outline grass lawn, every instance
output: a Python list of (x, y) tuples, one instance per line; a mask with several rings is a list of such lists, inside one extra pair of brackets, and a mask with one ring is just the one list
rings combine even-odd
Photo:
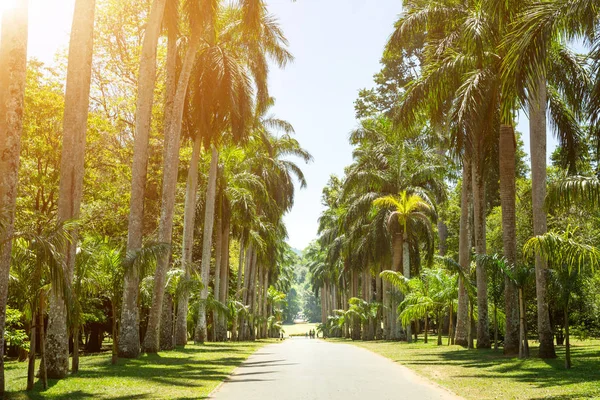
[(479, 400), (488, 399), (529, 399), (533, 400), (584, 399), (600, 399), (600, 340), (576, 341), (572, 344), (572, 370), (564, 369), (564, 346), (557, 347), (558, 358), (553, 360), (543, 360), (536, 358), (538, 348), (533, 343), (531, 349), (532, 358), (525, 360), (502, 356), (502, 350), (467, 350), (457, 346), (436, 346), (437, 338), (433, 337), (429, 344), (410, 344), (395, 342), (352, 342), (344, 340), (343, 343), (351, 343), (387, 357), (412, 369), (423, 376), (467, 399)]
[(203, 346), (189, 344), (186, 348), (149, 355), (145, 355), (133, 360), (120, 359), (117, 365), (111, 365), (111, 354), (87, 356), (80, 358), (80, 373), (63, 380), (49, 380), (49, 389), (43, 392), (38, 381), (33, 392), (28, 393), (24, 391), (26, 385), (27, 363), (9, 362), (5, 364), (8, 399), (164, 399), (200, 399), (205, 398), (242, 362), (250, 355), (264, 345), (276, 341), (259, 341), (251, 343), (209, 343)]
[(285, 335), (293, 336), (296, 335), (303, 335), (311, 330), (316, 330), (318, 323), (300, 323), (296, 324), (286, 324), (282, 326), (285, 332)]

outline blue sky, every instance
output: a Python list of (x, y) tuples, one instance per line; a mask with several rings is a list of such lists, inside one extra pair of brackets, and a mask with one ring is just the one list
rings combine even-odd
[[(271, 94), (277, 99), (273, 111), (279, 118), (286, 119), (294, 125), (297, 139), (314, 157), (314, 162), (304, 167), (309, 188), (298, 190), (293, 211), (285, 217), (289, 235), (289, 244), (302, 250), (316, 235), (318, 217), (322, 209), (320, 201), (321, 191), (331, 174), (341, 175), (345, 166), (351, 162), (351, 149), (347, 141), (348, 134), (356, 125), (353, 104), (360, 88), (372, 86), (372, 76), (380, 69), (379, 62), (384, 46), (393, 28), (393, 24), (401, 11), (401, 0), (271, 0), (267, 0), (270, 12), (276, 15), (290, 43), (290, 48), (296, 60), (284, 70), (272, 69), (270, 78)], [(56, 51), (66, 48), (75, 0), (30, 0), (30, 20), (29, 55), (51, 63)], [(527, 121), (525, 115), (520, 115), (518, 129), (524, 133), (525, 149), (529, 151)], [(13, 0), (0, 0), (0, 12), (3, 5)], [(548, 148), (550, 152), (555, 145), (551, 138)]]

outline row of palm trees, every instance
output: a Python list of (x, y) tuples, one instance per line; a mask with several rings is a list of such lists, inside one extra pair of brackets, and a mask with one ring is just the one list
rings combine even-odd
[[(546, 136), (548, 121), (564, 152), (568, 174), (576, 174), (584, 135), (583, 124), (591, 123), (593, 133), (596, 119), (597, 55), (593, 50), (588, 59), (573, 52), (569, 46), (572, 39), (581, 38), (594, 45), (598, 11), (596, 2), (551, 0), (547, 2), (437, 1), (404, 1), (404, 12), (397, 22), (388, 44), (388, 51), (418, 53), (418, 70), (408, 84), (400, 88), (399, 100), (391, 109), (368, 115), (349, 139), (355, 146), (353, 164), (346, 168), (344, 179), (333, 178), (323, 193), (326, 209), (321, 219), (320, 243), (324, 247), (326, 268), (313, 276), (315, 287), (322, 291), (324, 315), (332, 315), (336, 293), (341, 293), (342, 305), (348, 307), (345, 295), (357, 298), (360, 274), (366, 301), (372, 290), (381, 305), (382, 337), (389, 339), (410, 338), (410, 324), (404, 330), (397, 322), (397, 307), (402, 298), (393, 285), (379, 279), (379, 272), (387, 268), (408, 278), (419, 273), (421, 257), (432, 259), (436, 214), (445, 199), (445, 182), (454, 178), (454, 170), (461, 169), (461, 207), (458, 252), (458, 301), (454, 339), (457, 344), (468, 346), (470, 330), (469, 275), (473, 247), (476, 266), (476, 346), (488, 349), (491, 345), (488, 311), (488, 269), (486, 265), (486, 179), (491, 169), (498, 169), (502, 212), (503, 252), (509, 270), (505, 278), (504, 304), (505, 324), (504, 353), (517, 354), (520, 348), (519, 291), (514, 279), (510, 279), (522, 258), (516, 239), (516, 151), (515, 118), (519, 109), (525, 109), (529, 117), (533, 218), (533, 234), (541, 240), (547, 232), (546, 185)], [(548, 307), (548, 248), (538, 247), (535, 253), (535, 274), (539, 355), (544, 358), (556, 357)], [(558, 185), (556, 198), (569, 200), (595, 197), (596, 179), (571, 178), (570, 184)], [(439, 229), (440, 256), (445, 252), (443, 229)], [(493, 151), (498, 151), (499, 165), (490, 167)], [(586, 267), (594, 267), (593, 259), (587, 259)]]
[[(120, 312), (113, 338), (119, 357), (137, 357), (141, 351), (152, 353), (161, 349), (161, 321), (175, 321), (173, 333), (176, 345), (185, 345), (189, 339), (187, 320), (193, 281), (201, 288), (195, 301), (197, 312), (193, 338), (202, 344), (207, 338), (207, 306), (211, 298), (225, 308), (231, 291), (247, 314), (247, 318), (233, 318), (233, 335), (244, 339), (267, 336), (267, 318), (275, 312), (268, 301), (270, 285), (276, 282), (281, 269), (286, 233), (281, 217), (293, 206), (295, 178), (304, 186), (306, 182), (299, 166), (288, 158), (295, 155), (307, 163), (312, 158), (292, 136), (292, 125), (267, 114), (273, 102), (269, 95), (267, 80), (270, 61), (283, 68), (292, 58), (284, 34), (262, 0), (231, 3), (214, 0), (187, 1), (171, 0), (152, 0), (139, 57), (127, 243), (122, 259), (123, 271), (119, 305), (113, 304), (113, 313)], [(94, 41), (95, 0), (76, 0), (68, 59), (58, 213), (58, 221), (63, 237), (51, 258), (58, 262), (61, 277), (54, 275), (48, 296), (48, 328), (45, 334), (44, 370), (50, 378), (64, 378), (69, 370), (69, 326), (72, 312), (67, 306), (72, 300), (77, 285), (70, 284), (82, 276), (75, 273), (80, 254), (77, 249), (90, 233), (75, 222), (80, 217)], [(0, 60), (1, 67), (0, 150), (2, 154), (0, 193), (2, 197), (2, 237), (0, 338), (3, 334), (14, 227), (20, 140), (25, 82), (27, 38), (27, 0), (21, 0), (14, 9), (4, 14)], [(163, 143), (162, 194), (157, 236), (153, 239), (144, 235), (144, 219), (150, 138), (157, 81), (157, 50), (164, 44), (166, 35), (165, 96), (163, 123)], [(185, 187), (182, 243), (172, 243), (182, 143), (191, 142), (191, 154)], [(151, 302), (144, 338), (140, 338), (140, 290), (147, 265), (154, 265)], [(166, 295), (176, 247), (181, 245), (181, 276), (176, 298)], [(229, 248), (233, 239), (239, 244), (240, 253), (236, 288), (230, 288)], [(213, 317), (214, 339), (226, 340), (228, 327), (224, 312)], [(43, 300), (38, 300), (40, 319), (44, 314)], [(3, 369), (0, 393), (4, 390)]]

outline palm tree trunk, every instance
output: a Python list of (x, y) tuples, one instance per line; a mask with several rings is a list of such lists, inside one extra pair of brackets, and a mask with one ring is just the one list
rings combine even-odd
[(468, 346), (469, 350), (474, 348), (473, 326), (475, 322), (474, 317), (474, 303), (471, 299), (469, 302), (469, 316), (468, 337)]
[(160, 331), (160, 350), (171, 350), (174, 348), (173, 321), (173, 298), (172, 293), (166, 292), (163, 299), (161, 322)]
[[(465, 159), (463, 165), (461, 195), (461, 210), (459, 234), (459, 263), (465, 276), (469, 276), (470, 260), (469, 218), (469, 212), (471, 181), (471, 168), (469, 160)], [(463, 277), (459, 275), (459, 285), (457, 315), (457, 321), (455, 335), (455, 344), (465, 347), (468, 347), (469, 304), (469, 300), (466, 286)]]
[(72, 374), (76, 374), (78, 372), (79, 366), (79, 342), (80, 330), (79, 323), (76, 322), (74, 327), (73, 334), (73, 345), (72, 366), (71, 368)]
[(437, 341), (437, 345), (440, 346), (443, 344), (442, 341), (442, 325), (443, 321), (442, 316), (442, 312), (440, 311), (438, 312), (437, 325), (437, 336), (438, 334)]
[[(530, 127), (530, 142), (532, 189), (533, 229), (533, 234), (537, 236), (546, 233), (547, 229), (546, 212), (544, 208), (546, 193), (546, 108), (547, 98), (545, 77), (540, 77), (537, 88), (533, 94), (529, 105)], [(553, 334), (549, 314), (547, 296), (547, 266), (545, 262), (540, 256), (536, 256), (535, 266), (538, 313), (539, 354), (540, 358), (556, 358), (553, 339)]]
[[(500, 195), (502, 210), (503, 243), (504, 255), (508, 263), (508, 267), (514, 270), (517, 259), (516, 224), (515, 204), (516, 198), (516, 185), (515, 181), (516, 173), (515, 160), (516, 144), (513, 126), (502, 124), (500, 129), (499, 150)], [(505, 355), (514, 355), (518, 353), (519, 349), (519, 309), (517, 288), (514, 282), (506, 276), (505, 281), (505, 313), (506, 317), (504, 346), (503, 351)], [(495, 347), (498, 341), (495, 337)]]
[(215, 216), (215, 204), (219, 154), (216, 145), (212, 143), (211, 148), (211, 161), (206, 195), (204, 225), (201, 270), (201, 278), (203, 285), (200, 294), (200, 303), (198, 311), (198, 320), (195, 332), (195, 343), (204, 343), (207, 334), (206, 309), (206, 301), (208, 294), (208, 289), (210, 274), (210, 268), (213, 228)]
[[(150, 126), (156, 78), (156, 56), (159, 36), (161, 32), (163, 16), (166, 0), (154, 0), (152, 6), (147, 24), (142, 46), (138, 79), (133, 158), (128, 234), (127, 251), (136, 251), (142, 248), (143, 231), (144, 203), (147, 173), (148, 153)], [(130, 268), (125, 274), (124, 279), (119, 338), (119, 356), (127, 358), (134, 358), (138, 356), (140, 351), (138, 299), (140, 280), (139, 271), (135, 268)]]
[(427, 344), (428, 342), (428, 338), (429, 322), (429, 318), (428, 314), (426, 314), (424, 320), (424, 343)]
[[(201, 141), (198, 136), (194, 141), (186, 185), (186, 193), (184, 209), (184, 222), (183, 237), (182, 256), (184, 271), (184, 281), (188, 282), (191, 275), (193, 246), (198, 184), (198, 166), (201, 147)], [(186, 286), (179, 295), (176, 323), (176, 330), (175, 337), (176, 345), (184, 347), (187, 343), (187, 319), (189, 300), (189, 291)]]
[[(390, 285), (390, 340), (399, 340), (402, 328), (397, 319), (398, 318), (397, 311), (399, 292), (393, 285)], [(401, 233), (393, 233), (392, 256), (392, 270), (398, 272), (403, 271), (402, 263), (403, 261), (403, 237)]]
[(36, 343), (39, 342), (36, 335), (37, 321), (37, 307), (33, 307), (32, 317), (31, 321), (30, 340), (30, 344), (28, 365), (27, 382), (26, 390), (28, 391), (32, 390), (34, 386), (35, 370), (36, 347)]
[[(230, 230), (230, 217), (228, 213), (224, 211), (222, 231), (221, 233), (223, 242), (220, 268), (219, 293), (218, 299), (222, 304), (226, 305), (228, 296), (229, 266), (229, 252)], [(219, 316), (219, 323), (217, 336), (219, 341), (227, 341), (227, 322), (226, 315), (223, 314)]]
[[(221, 259), (223, 255), (222, 249), (223, 247), (223, 237), (222, 233), (223, 227), (223, 199), (222, 195), (218, 195), (217, 203), (215, 235), (215, 262), (214, 285), (213, 293), (215, 301), (219, 301), (220, 293), (220, 283), (221, 275), (220, 277)], [(212, 335), (213, 341), (218, 342), (217, 335), (219, 328), (219, 312), (216, 310), (212, 310)]]
[(530, 355), (526, 352), (526, 345), (525, 347), (526, 342), (525, 323), (525, 308), (523, 294), (523, 289), (518, 287), (519, 305), (519, 319), (520, 323), (519, 326), (520, 330), (519, 347), (519, 358), (525, 358)]
[[(173, 109), (177, 93), (177, 61), (178, 57), (177, 46), (177, 31), (170, 26), (168, 29), (167, 53), (166, 68), (166, 89), (163, 122), (164, 120), (164, 134), (165, 138), (169, 138), (173, 131), (172, 129), (173, 119)], [(146, 334), (149, 343), (155, 338), (151, 337), (156, 329), (160, 332), (159, 345), (160, 349), (170, 349), (174, 347), (176, 341), (174, 334), (169, 345), (167, 337), (163, 335), (168, 335), (168, 330), (161, 327), (155, 327), (160, 320), (162, 322), (164, 316), (171, 319), (171, 326), (173, 323), (173, 315), (168, 313), (168, 306), (173, 303), (173, 299), (163, 300), (161, 307), (161, 316), (157, 321), (156, 316), (153, 317), (152, 324), (149, 329), (150, 335)], [(167, 139), (165, 143), (164, 155), (167, 156), (167, 145), (171, 148), (173, 144)], [(182, 345), (185, 345), (185, 339), (187, 339), (187, 335), (181, 339), (183, 341)], [(158, 262), (169, 262), (163, 259)], [(152, 349), (144, 349), (151, 352)], [(151, 315), (155, 311), (151, 311)], [(147, 338), (144, 338), (145, 343)]]
[(0, 48), (0, 155), (0, 214), (0, 218), (4, 223), (3, 231), (0, 231), (0, 399), (4, 394), (5, 387), (4, 374), (4, 338), (6, 311), (12, 242), (9, 238), (13, 237), (16, 204), (21, 141), (26, 73), (28, 32), (28, 0), (19, 0), (14, 10), (6, 9), (3, 14)]
[(448, 339), (448, 345), (454, 345), (454, 338), (453, 331), (454, 327), (453, 314), (453, 303), (451, 302), (449, 306), (449, 318)]
[(45, 391), (48, 387), (48, 382), (46, 358), (45, 339), (44, 319), (45, 299), (45, 295), (42, 289), (39, 296), (39, 304), (38, 319), (40, 346), (40, 378), (42, 382), (42, 386)]
[[(379, 275), (381, 271), (381, 265), (379, 262), (377, 265), (377, 270), (375, 278), (376, 284), (376, 301), (382, 305), (384, 304), (383, 297), (384, 296), (383, 289), (383, 284), (382, 280)], [(383, 308), (384, 307), (380, 307), (377, 313), (376, 324), (376, 330), (375, 335), (378, 340), (384, 339), (384, 336), (382, 328), (383, 318)]]
[(564, 316), (565, 338), (565, 368), (570, 370), (571, 366), (571, 356), (570, 343), (569, 320), (568, 301), (566, 305), (564, 308)]
[[(172, 120), (167, 126), (169, 130), (165, 136), (161, 208), (161, 214), (158, 231), (158, 242), (171, 244), (172, 240), (173, 222), (179, 161), (180, 139), (186, 95), (197, 53), (200, 47), (200, 38), (192, 35), (179, 78), (175, 97), (170, 116)], [(160, 328), (160, 317), (162, 313), (162, 306), (165, 287), (166, 276), (170, 260), (170, 253), (165, 252), (158, 257), (154, 280), (152, 303), (149, 313), (147, 330), (143, 345), (144, 352), (155, 353), (159, 350)]]
[(256, 332), (255, 330), (257, 317), (256, 291), (257, 287), (257, 277), (259, 273), (260, 266), (257, 261), (257, 254), (255, 253), (253, 260), (250, 279), (249, 284), (249, 302), (251, 315), (249, 320), (250, 324), (249, 336), (250, 340), (255, 340)]
[[(403, 274), (405, 278), (410, 279), (410, 256), (409, 249), (408, 236), (407, 232), (403, 232), (403, 249), (402, 253), (403, 263)], [(406, 339), (408, 343), (412, 343), (411, 328), (410, 322), (405, 328)]]
[[(244, 233), (242, 233), (239, 243), (240, 248), (239, 255), (237, 277), (237, 282), (235, 296), (238, 301), (240, 300), (240, 293), (242, 282), (243, 268), (244, 264), (245, 254)], [(238, 340), (238, 326), (239, 316), (234, 315), (232, 323), (232, 341)]]
[[(79, 218), (83, 189), (84, 160), (91, 75), (95, 5), (95, 0), (76, 0), (70, 40), (64, 113), (63, 120), (63, 143), (61, 161), (58, 207), (58, 220), (62, 222)], [(63, 295), (52, 286), (49, 298), (49, 312), (47, 336), (48, 359), (47, 360), (48, 374), (49, 378), (60, 379), (66, 377), (68, 372), (69, 352), (67, 321), (67, 309)], [(72, 242), (64, 244), (64, 262), (65, 276), (71, 282), (73, 275), (78, 234), (74, 229), (71, 233)]]
[(116, 365), (118, 358), (118, 338), (117, 315), (117, 307), (115, 301), (115, 297), (112, 297), (111, 300), (112, 322), (112, 327), (111, 331), (112, 339), (112, 349), (111, 364)]
[[(486, 229), (485, 206), (484, 161), (482, 138), (476, 138), (476, 148), (473, 154), (472, 165), (473, 173), (472, 177), (473, 193), (474, 215), (475, 247), (475, 251), (478, 256), (486, 255)], [(477, 284), (477, 302), (478, 310), (477, 333), (477, 348), (491, 348), (489, 329), (488, 307), (487, 284), (487, 272), (484, 264), (479, 259), (476, 266)]]
[(494, 307), (493, 312), (493, 320), (494, 340), (494, 344), (493, 346), (494, 350), (497, 350), (499, 345), (498, 340), (498, 308), (496, 303), (492, 306)]

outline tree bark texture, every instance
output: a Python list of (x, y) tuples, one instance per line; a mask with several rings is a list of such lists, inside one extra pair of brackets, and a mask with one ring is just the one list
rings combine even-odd
[[(137, 251), (142, 248), (143, 230), (144, 204), (146, 184), (150, 127), (157, 67), (156, 62), (158, 42), (161, 31), (166, 0), (154, 0), (151, 9), (142, 45), (138, 78), (136, 110), (136, 120), (133, 155), (132, 177), (128, 231), (127, 251)], [(120, 358), (136, 358), (140, 352), (138, 297), (140, 282), (139, 271), (134, 267), (125, 272), (118, 348)]]
[[(477, 256), (486, 255), (486, 229), (485, 206), (484, 159), (482, 138), (476, 138), (475, 149), (472, 160), (472, 166), (473, 172), (472, 176), (474, 215), (475, 251)], [(487, 283), (487, 272), (484, 264), (478, 259), (476, 266), (477, 294), (478, 319), (477, 322), (477, 348), (491, 348), (489, 328)]]
[[(58, 221), (63, 222), (79, 218), (83, 191), (84, 163), (92, 63), (95, 4), (95, 0), (76, 0), (72, 27), (70, 38), (64, 113), (63, 120), (63, 143), (62, 147), (58, 207)], [(52, 285), (49, 300), (48, 323), (46, 345), (48, 352), (47, 365), (48, 378), (59, 379), (67, 377), (69, 360), (69, 338), (67, 322), (67, 309), (64, 297)], [(78, 237), (77, 230), (72, 230), (71, 235), (72, 242), (64, 244), (64, 269), (66, 279), (72, 282)]]
[[(499, 157), (500, 163), (499, 169), (500, 175), (500, 194), (502, 211), (503, 241), (504, 256), (508, 262), (510, 269), (514, 270), (516, 265), (517, 257), (516, 226), (516, 183), (515, 179), (516, 175), (515, 159), (516, 143), (513, 126), (503, 124), (500, 129)], [(511, 279), (505, 276), (505, 313), (506, 317), (504, 347), (504, 355), (516, 355), (519, 351), (519, 310), (518, 293), (516, 285)]]
[[(530, 142), (532, 189), (533, 229), (534, 236), (541, 235), (547, 232), (547, 223), (544, 205), (546, 194), (546, 116), (547, 94), (545, 77), (540, 77), (536, 91), (534, 92), (529, 104)], [(538, 315), (539, 354), (540, 358), (556, 358), (556, 353), (554, 348), (553, 333), (551, 326), (547, 298), (547, 264), (541, 257), (536, 256), (535, 264), (536, 288)]]
[(0, 398), (4, 395), (5, 386), (4, 375), (4, 338), (9, 275), (11, 257), (12, 239), (14, 228), (21, 143), (26, 75), (28, 32), (28, 0), (19, 0), (13, 10), (6, 10), (3, 14), (0, 48), (0, 218), (4, 223), (4, 229), (0, 233)]
[[(471, 168), (469, 160), (465, 159), (463, 165), (461, 195), (461, 210), (459, 234), (459, 263), (465, 276), (469, 277), (470, 261), (470, 255), (469, 220), (469, 207), (471, 200)], [(459, 287), (457, 313), (457, 321), (455, 333), (455, 344), (466, 347), (468, 346), (469, 316), (469, 299), (466, 285), (463, 278), (459, 275)]]
[(211, 145), (211, 162), (209, 172), (209, 177), (206, 195), (204, 224), (201, 271), (201, 278), (203, 286), (200, 295), (200, 303), (198, 313), (198, 321), (195, 332), (195, 341), (198, 343), (204, 343), (207, 333), (206, 310), (206, 301), (208, 294), (208, 289), (210, 274), (210, 266), (213, 230), (215, 215), (216, 184), (217, 180), (219, 154), (215, 144)]

